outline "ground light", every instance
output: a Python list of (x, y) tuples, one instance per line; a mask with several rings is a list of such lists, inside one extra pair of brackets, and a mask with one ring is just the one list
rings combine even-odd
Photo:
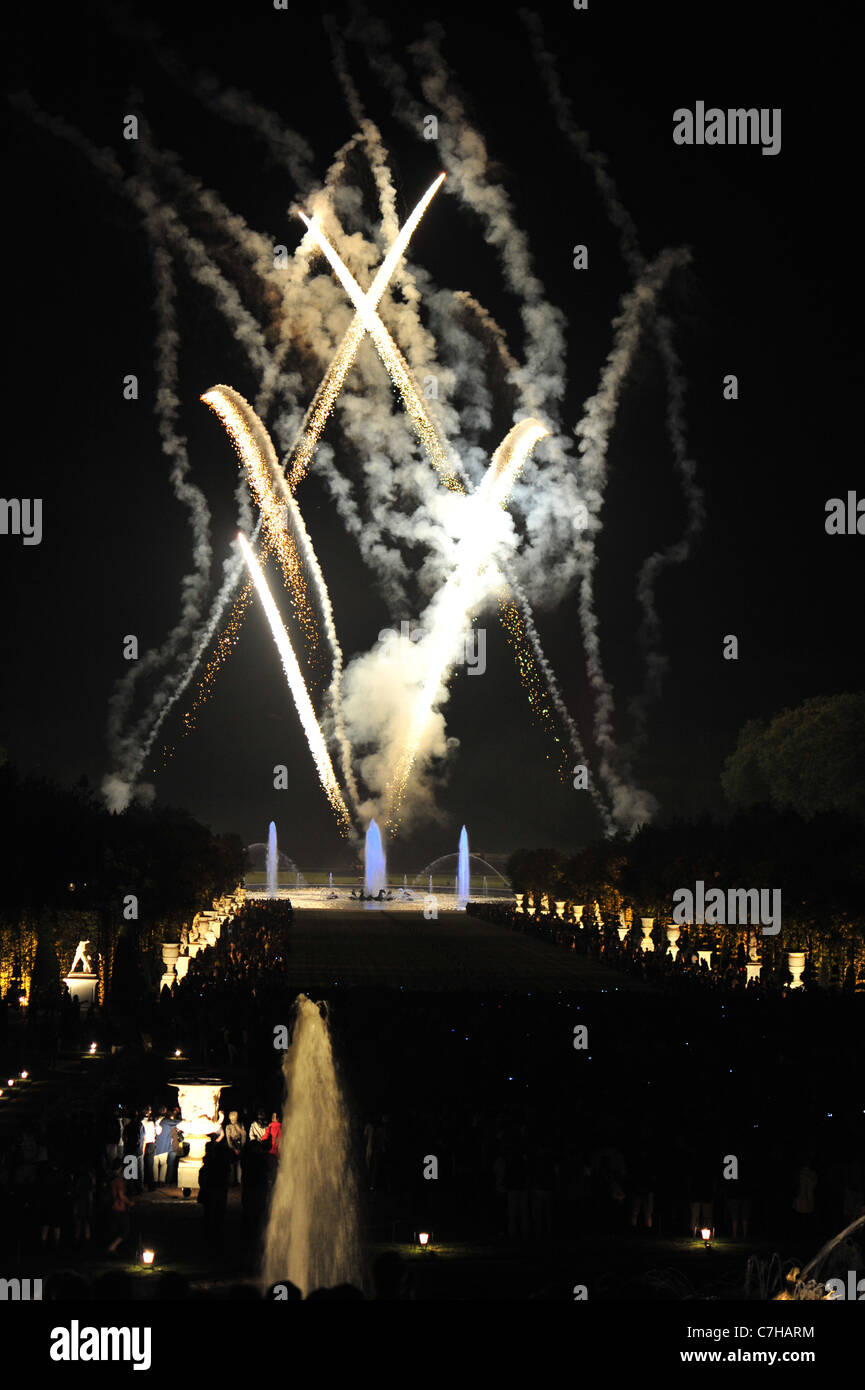
[(25, 1070), (20, 1073), (20, 1079), (25, 1081), (28, 1079), (29, 1075), (28, 1071)]
[(141, 1252), (141, 1261), (144, 1266), (152, 1266), (155, 1260), (155, 1251), (151, 1249), (143, 1249)]
[(419, 1246), (424, 1249), (431, 1249), (432, 1233), (425, 1231), (419, 1231), (416, 1235), (416, 1241)]
[(702, 1227), (700, 1233), (706, 1249), (709, 1249), (711, 1245), (712, 1234), (713, 1234), (712, 1228), (706, 1227)]
[(95, 1041), (90, 1044), (89, 1051), (90, 1055), (94, 1055), (97, 1049), (97, 1045)]

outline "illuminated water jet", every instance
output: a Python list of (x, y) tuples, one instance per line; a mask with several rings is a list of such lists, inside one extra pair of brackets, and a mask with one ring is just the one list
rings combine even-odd
[(363, 1276), (358, 1229), (358, 1188), (352, 1161), (347, 1111), (335, 1069), (329, 1026), (318, 1005), (304, 995), (298, 995), (292, 1041), (283, 1061), (285, 1093), (279, 1161), (265, 1241), (264, 1278), (267, 1286), (288, 1279), (306, 1296), (312, 1290), (346, 1282), (362, 1288)]
[(458, 855), (457, 896), (461, 905), (465, 905), (470, 895), (469, 843), (466, 827), (463, 826), (460, 834)]
[(374, 818), (368, 827), (365, 843), (365, 855), (364, 886), (366, 896), (375, 896), (382, 890), (386, 888), (386, 868), (384, 851), (380, 831)]
[(277, 837), (275, 824), (272, 820), (269, 825), (266, 865), (268, 897), (273, 898), (277, 897), (278, 877), (278, 862)]

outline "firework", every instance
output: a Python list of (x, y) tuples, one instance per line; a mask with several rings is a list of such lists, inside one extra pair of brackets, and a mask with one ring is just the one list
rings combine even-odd
[(237, 538), (243, 556), (265, 611), (300, 720), (316, 766), (323, 789), (336, 815), (341, 832), (348, 837), (353, 834), (353, 825), (331, 762), (321, 730), (290, 640), (268, 586), (263, 572), (246, 537), (240, 532)]

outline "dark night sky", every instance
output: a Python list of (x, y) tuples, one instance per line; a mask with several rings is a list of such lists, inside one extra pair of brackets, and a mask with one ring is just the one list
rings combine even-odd
[[(759, 3), (740, 9), (599, 3), (579, 14), (563, 1), (538, 5), (576, 117), (604, 152), (648, 254), (687, 243), (695, 262), (675, 283), (676, 344), (687, 373), (690, 444), (709, 509), (706, 528), (687, 566), (666, 573), (657, 592), (670, 671), (636, 775), (670, 814), (720, 807), (719, 770), (744, 720), (862, 684), (861, 583), (865, 538), (825, 535), (825, 500), (865, 486), (861, 435), (860, 228), (851, 197), (858, 181), (852, 40), (823, 8), (800, 28), (789, 5)], [(44, 497), (44, 541), (37, 548), (0, 536), (2, 701), (0, 740), (13, 763), (65, 781), (106, 772), (105, 716), (125, 632), (156, 644), (173, 623), (189, 548), (185, 516), (171, 493), (147, 394), (153, 379), (151, 286), (146, 245), (133, 211), (72, 148), (7, 110), (6, 302), (9, 358), (2, 495)], [(446, 20), (445, 55), (501, 169), (549, 296), (568, 317), (570, 387), (562, 418), (573, 428), (610, 347), (610, 321), (628, 280), (589, 177), (557, 130), (513, 10), (431, 4), (416, 21), (403, 6), (396, 28), (410, 42), (426, 17)], [(253, 137), (208, 115), (166, 78), (141, 45), (108, 26), (98, 8), (38, 9), (11, 30), (12, 82), (124, 158), (119, 124), (134, 86), (157, 137), (253, 226), (294, 244), (286, 212), (295, 190)], [(248, 841), (262, 839), (273, 816), (286, 852), (310, 867), (348, 861), (316, 779), (261, 612), (254, 608), (196, 730), (155, 779), (159, 796)], [(533, 726), (500, 629), (490, 620), (487, 676), (456, 681), (447, 724), (462, 748), (440, 800), (444, 819), (394, 848), (393, 866), (411, 871), (455, 846), (464, 819), (475, 847), (492, 851), (543, 842), (577, 846), (599, 830), (586, 799), (549, 775), (549, 741)], [(604, 656), (621, 724), (637, 681), (635, 575), (645, 553), (678, 537), (685, 516), (662, 433), (663, 385), (657, 361), (645, 352), (626, 389), (612, 443), (597, 588)], [(145, 7), (187, 63), (207, 67), (277, 112), (314, 145), (320, 174), (353, 127), (341, 101), (318, 17), (279, 13), (263, 2), (233, 9)], [(193, 469), (213, 508), (215, 550), (220, 559), (234, 531), (233, 456), (221, 429), (196, 398), (218, 380), (254, 397), (256, 382), (202, 292), (183, 283), (181, 383)], [(300, 500), (329, 582), (346, 655), (369, 646), (390, 617), (312, 472)], [(443, 283), (472, 291), (519, 338), (518, 316), (502, 290), (496, 259), (455, 199), (442, 197), (414, 240), (412, 254)], [(676, 148), (671, 139), (673, 109), (700, 100), (721, 106), (783, 107), (783, 151), (772, 159), (755, 148)], [(403, 216), (437, 172), (434, 149), (412, 143), (355, 51), (353, 65), (363, 98), (391, 148)], [(591, 715), (574, 599), (537, 619), (573, 711), (585, 726)], [(143, 399), (124, 403), (119, 384), (127, 371), (140, 374)], [(292, 791), (271, 790), (273, 763), (291, 765)], [(590, 272), (570, 268), (574, 243), (590, 244)], [(739, 635), (739, 662), (721, 660), (723, 634)], [(740, 401), (722, 400), (722, 377), (738, 374)]]

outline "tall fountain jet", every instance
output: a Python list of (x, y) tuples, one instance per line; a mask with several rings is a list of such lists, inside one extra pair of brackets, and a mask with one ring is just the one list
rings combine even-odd
[(368, 827), (365, 844), (365, 892), (367, 896), (376, 896), (378, 892), (386, 887), (386, 870), (384, 850), (379, 829), (373, 818)]
[(457, 889), (457, 898), (463, 906), (468, 900), (470, 893), (469, 843), (466, 827), (463, 826), (460, 834), (458, 860)]
[(265, 1241), (264, 1278), (268, 1286), (288, 1279), (306, 1296), (312, 1289), (350, 1283), (362, 1289), (363, 1275), (358, 1223), (358, 1187), (352, 1162), (348, 1114), (335, 1070), (328, 1024), (318, 1005), (304, 995), (299, 996), (291, 1046), (285, 1054), (283, 1068), (286, 1090), (278, 1168)]
[(271, 820), (269, 828), (266, 864), (268, 897), (273, 898), (277, 897), (278, 877), (278, 861), (277, 838), (275, 823)]

